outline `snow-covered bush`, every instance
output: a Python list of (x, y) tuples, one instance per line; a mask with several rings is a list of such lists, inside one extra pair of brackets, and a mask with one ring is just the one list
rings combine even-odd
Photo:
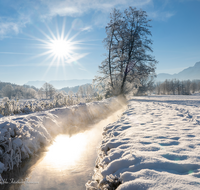
[(87, 103), (92, 102), (98, 100), (102, 100), (102, 97), (98, 96), (94, 97), (87, 96), (89, 97), (81, 97), (76, 94), (67, 95), (62, 92), (58, 92), (54, 94), (53, 99), (43, 100), (38, 100), (38, 99), (30, 101), (16, 100), (9, 100), (9, 98), (7, 97), (3, 98), (2, 102), (0, 102), (0, 115), (4, 116), (8, 116), (14, 114), (27, 114), (36, 112), (40, 111), (49, 110), (53, 108), (57, 108), (59, 107), (76, 105), (80, 103)]
[(61, 92), (58, 92), (54, 95), (53, 100), (55, 107), (59, 107), (67, 105), (67, 99), (65, 95)]
[(3, 115), (7, 116), (8, 115), (12, 114), (13, 110), (13, 102), (10, 101), (8, 97), (4, 97), (0, 108), (1, 113), (0, 114)]

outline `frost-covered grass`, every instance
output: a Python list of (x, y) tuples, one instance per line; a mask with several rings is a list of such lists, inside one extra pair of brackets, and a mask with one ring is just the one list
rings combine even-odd
[(53, 137), (59, 134), (71, 134), (86, 130), (92, 124), (93, 124), (101, 119), (106, 118), (108, 115), (122, 107), (123, 101), (117, 98), (110, 98), (105, 100), (97, 102), (85, 103), (81, 103), (77, 105), (67, 107), (57, 108), (52, 109), (47, 111), (38, 112), (30, 114), (24, 115), (19, 115), (4, 117), (0, 118), (0, 174), (4, 171), (8, 171), (13, 169), (14, 165), (19, 165), (22, 160), (28, 158), (33, 155), (43, 146), (47, 145), (52, 142)]
[(195, 190), (200, 189), (200, 101), (200, 95), (190, 96), (156, 96), (134, 97), (129, 101), (128, 108), (117, 122), (110, 124), (104, 128), (102, 143), (98, 151), (98, 156), (92, 181), (88, 181), (86, 185), (88, 190), (103, 189), (111, 190), (115, 189), (119, 190), (150, 189), (183, 189), (187, 190), (190, 189)]
[(13, 100), (9, 100), (7, 97), (0, 99), (0, 117), (12, 115), (17, 114), (27, 114), (36, 112), (40, 111), (51, 110), (49, 109), (65, 106), (69, 106), (78, 104), (82, 102), (82, 103), (86, 103), (97, 100), (98, 99), (94, 97), (88, 98), (87, 97), (83, 98), (65, 95), (61, 93), (56, 93), (58, 94), (55, 94), (53, 99), (31, 99)]

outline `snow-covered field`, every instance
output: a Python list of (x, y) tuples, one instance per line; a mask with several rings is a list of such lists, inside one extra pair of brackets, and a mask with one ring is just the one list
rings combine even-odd
[(86, 186), (88, 190), (103, 189), (131, 190), (150, 189), (159, 189), (194, 190), (200, 189), (200, 95), (190, 96), (156, 96), (134, 97), (129, 101), (128, 108), (117, 122), (110, 124), (104, 128), (102, 143), (98, 151), (98, 156), (92, 180), (87, 182)]
[[(21, 115), (9, 116), (0, 118), (0, 175), (4, 171), (8, 171), (13, 169), (14, 165), (18, 165), (23, 159), (27, 158), (37, 152), (41, 147), (47, 145), (52, 142), (53, 138), (54, 137), (59, 134), (71, 134), (80, 132), (88, 129), (91, 125), (108, 116), (122, 107), (124, 100), (115, 98), (110, 98), (105, 100), (97, 102), (86, 103), (81, 103), (77, 105), (68, 107), (56, 108), (47, 111), (43, 111), (30, 114), (26, 115)], [(0, 176), (0, 182), (4, 180)]]

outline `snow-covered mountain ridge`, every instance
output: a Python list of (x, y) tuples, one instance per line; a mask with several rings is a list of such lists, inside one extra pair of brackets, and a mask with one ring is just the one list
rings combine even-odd
[(161, 73), (157, 75), (156, 81), (165, 81), (167, 79), (173, 79), (186, 80), (190, 79), (188, 80), (196, 80), (200, 79), (200, 62), (197, 62), (193, 67), (189, 67), (185, 69), (177, 74), (173, 74), (173, 75), (165, 73)]
[[(92, 83), (92, 79), (74, 79), (70, 80), (54, 80), (47, 82), (53, 85), (56, 89), (59, 89), (67, 87), (71, 87), (78, 86), (90, 83)], [(25, 84), (26, 85), (33, 86), (37, 88), (41, 88), (46, 81), (30, 81)]]

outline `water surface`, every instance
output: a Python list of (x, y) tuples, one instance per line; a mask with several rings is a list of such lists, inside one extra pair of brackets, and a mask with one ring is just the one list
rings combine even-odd
[(37, 190), (41, 189), (56, 190), (80, 190), (85, 189), (85, 183), (90, 180), (93, 174), (93, 170), (95, 165), (95, 161), (97, 157), (97, 149), (101, 141), (103, 127), (112, 122), (115, 122), (122, 113), (124, 109), (121, 109), (106, 119), (90, 127), (87, 131), (70, 136), (68, 135), (60, 135), (55, 138), (53, 144), (46, 148), (40, 151), (37, 155), (32, 158), (25, 161), (19, 167), (15, 167), (13, 171), (2, 175), (3, 179), (7, 179), (9, 183), (5, 185), (0, 185), (0, 189), (11, 190), (17, 189), (24, 190)]

